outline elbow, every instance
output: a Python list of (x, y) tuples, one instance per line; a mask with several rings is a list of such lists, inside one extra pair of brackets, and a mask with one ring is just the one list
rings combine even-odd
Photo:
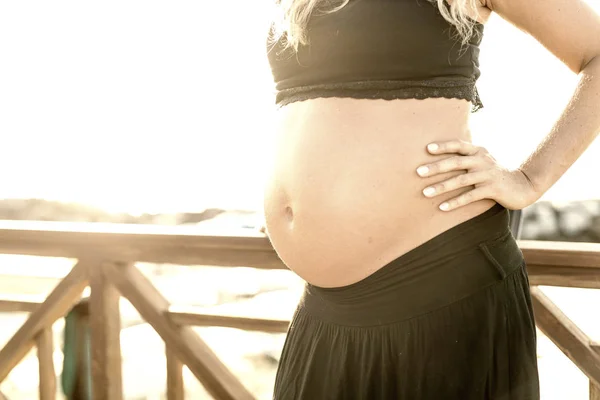
[(597, 53), (589, 57), (584, 58), (584, 59), (581, 64), (579, 71), (579, 73), (584, 73), (589, 71), (593, 69), (596, 70), (600, 69), (600, 52)]

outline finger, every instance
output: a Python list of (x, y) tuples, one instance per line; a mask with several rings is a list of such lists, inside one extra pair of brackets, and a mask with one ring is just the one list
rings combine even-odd
[(439, 183), (429, 186), (423, 190), (423, 194), (428, 197), (432, 197), (465, 187), (479, 185), (489, 180), (490, 176), (489, 171), (478, 171), (478, 172), (462, 174)]
[(417, 168), (417, 172), (421, 177), (429, 176), (452, 171), (473, 169), (482, 165), (484, 160), (482, 158), (474, 156), (454, 156), (438, 161), (434, 163), (420, 166)]
[(450, 211), (455, 209), (466, 205), (489, 197), (488, 188), (487, 186), (481, 186), (467, 192), (445, 202), (438, 207), (443, 211)]
[(460, 140), (453, 140), (449, 141), (446, 141), (431, 143), (427, 145), (427, 149), (431, 154), (435, 154), (456, 153), (467, 156), (476, 154), (482, 148), (476, 146), (469, 142)]

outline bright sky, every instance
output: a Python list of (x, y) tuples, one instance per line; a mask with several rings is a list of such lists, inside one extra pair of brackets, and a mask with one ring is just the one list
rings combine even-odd
[[(272, 84), (264, 47), (270, 0), (184, 1), (172, 2), (107, 0), (96, 2), (34, 0), (26, 2), (0, 2), (0, 197), (37, 197), (89, 203), (117, 211), (144, 212), (199, 210), (210, 206), (253, 209), (261, 209), (265, 151), (273, 109)], [(479, 89), (486, 108), (473, 117), (475, 139), (508, 165), (517, 165), (549, 129), (574, 89), (575, 77), (535, 41), (496, 17), (487, 26), (481, 54), (482, 74)], [(600, 145), (598, 141), (546, 197), (572, 199), (600, 197), (600, 186), (591, 170), (600, 171)], [(591, 5), (600, 12), (600, 0), (588, 0)]]

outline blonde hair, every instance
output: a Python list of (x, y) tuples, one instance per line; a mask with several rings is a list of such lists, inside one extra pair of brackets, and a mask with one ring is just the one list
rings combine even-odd
[[(307, 28), (310, 17), (315, 13), (321, 15), (336, 12), (348, 4), (350, 0), (278, 0), (274, 28), (274, 40), (284, 37), (286, 47), (290, 47), (297, 51), (299, 46), (307, 44)], [(468, 16), (468, 12), (477, 13), (477, 6), (480, 0), (453, 0), (450, 5), (446, 0), (427, 0), (436, 4), (443, 18), (455, 27), (463, 45), (469, 41), (474, 32), (475, 17)]]

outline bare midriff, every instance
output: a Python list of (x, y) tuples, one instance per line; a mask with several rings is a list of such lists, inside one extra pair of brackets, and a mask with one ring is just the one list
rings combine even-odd
[(390, 262), (454, 226), (484, 212), (495, 204), (493, 200), (479, 201), (452, 211), (440, 211), (440, 203), (470, 189), (462, 189), (432, 198), (425, 197), (422, 192), (428, 185), (463, 172), (459, 171), (428, 178), (421, 178), (415, 171), (419, 166), (451, 155), (433, 156), (425, 150), (428, 143), (457, 139), (470, 141), (469, 118), (471, 104), (464, 100), (453, 99), (399, 100), (362, 100), (343, 98), (319, 98), (286, 105), (279, 111), (272, 166), (265, 188), (264, 208), (268, 235), (279, 256), (288, 267), (309, 283), (322, 287), (341, 287), (362, 280)]

